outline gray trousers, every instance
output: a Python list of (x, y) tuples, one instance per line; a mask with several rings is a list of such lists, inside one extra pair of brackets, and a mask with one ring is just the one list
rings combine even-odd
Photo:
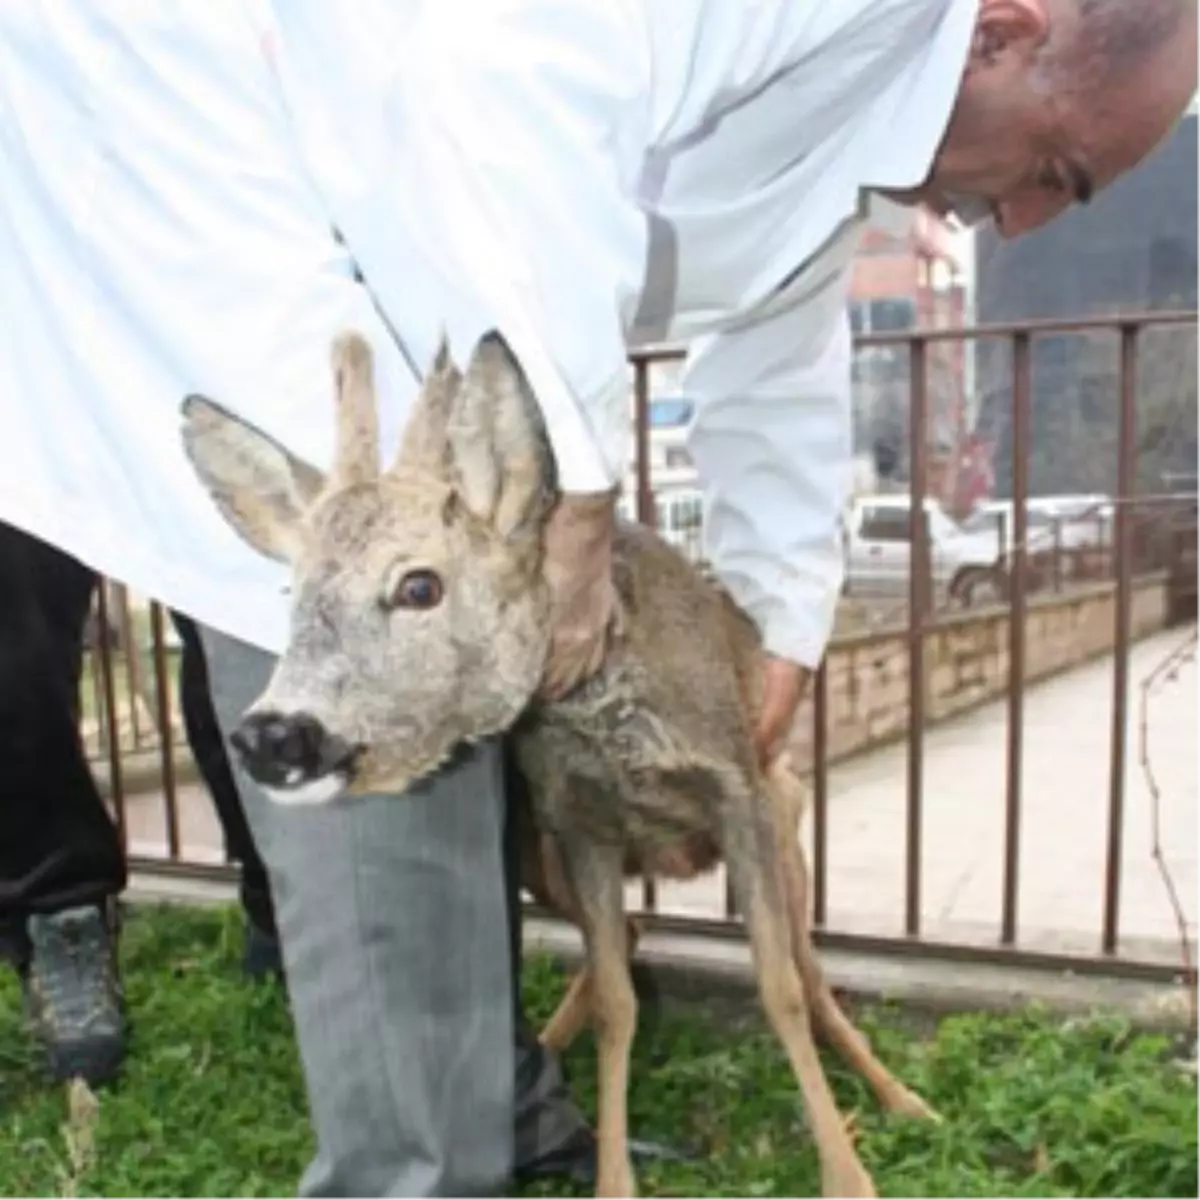
[[(538, 1047), (514, 1003), (510, 909), (503, 861), (505, 790), (500, 746), (480, 747), (404, 796), (375, 795), (323, 808), (283, 808), (268, 801), (231, 756), (251, 829), (269, 875), (318, 1152), (301, 1181), (302, 1196), (467, 1196), (504, 1194), (514, 1164), (526, 1165), (576, 1135), (584, 1120), (569, 1099), (557, 1063)], [(266, 685), (275, 660), (270, 655), (210, 629), (201, 628), (215, 710), (225, 738)]]

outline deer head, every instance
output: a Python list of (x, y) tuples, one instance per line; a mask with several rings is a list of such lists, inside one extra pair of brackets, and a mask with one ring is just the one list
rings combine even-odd
[(455, 366), (444, 341), (414, 408), (394, 465), (382, 470), (371, 349), (358, 334), (343, 335), (333, 345), (337, 450), (328, 477), (211, 400), (192, 394), (183, 403), (183, 441), (190, 461), (222, 515), (248, 544), (293, 568), (289, 642), (263, 695), (246, 712), (232, 740), (246, 768), (274, 799), (288, 803), (321, 803), (348, 794), (401, 791), (436, 768), (461, 744), (508, 728), (528, 703), (540, 679), (548, 644), (546, 595), (541, 579), (542, 533), (556, 494), (553, 458), (535, 400), (507, 344), (494, 332), (478, 342), (464, 371)]

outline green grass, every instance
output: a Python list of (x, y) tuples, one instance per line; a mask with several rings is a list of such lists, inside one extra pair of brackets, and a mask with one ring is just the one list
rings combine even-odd
[[(106, 1196), (291, 1195), (312, 1147), (288, 1010), (278, 987), (245, 983), (239, 971), (240, 931), (235, 912), (137, 909), (126, 928), (122, 954), (134, 1031), (126, 1077), (118, 1087), (99, 1092), (98, 1115), (69, 1118), (67, 1090), (46, 1085), (22, 1031), (15, 979), (0, 980), (0, 1195), (87, 1194)], [(898, 1010), (878, 1009), (859, 1017), (885, 1061), (949, 1118), (941, 1128), (883, 1117), (860, 1081), (829, 1056), (832, 1081), (842, 1107), (860, 1114), (860, 1152), (884, 1196), (1195, 1196), (1197, 1192), (1197, 1101), (1194, 1079), (1175, 1064), (1167, 1038), (1136, 1033), (1117, 1020), (1064, 1022), (1033, 1011), (1007, 1017), (972, 1015), (947, 1018), (922, 1032)], [(773, 1041), (756, 1023), (685, 1011), (646, 1011), (637, 1045), (630, 1104), (633, 1134), (689, 1148), (702, 1155), (698, 1164), (661, 1166), (640, 1174), (643, 1195), (818, 1195), (818, 1171), (793, 1080)], [(553, 964), (538, 960), (528, 974), (531, 1014), (548, 1015), (563, 983)], [(590, 1112), (595, 1094), (590, 1037), (569, 1056), (573, 1086)]]

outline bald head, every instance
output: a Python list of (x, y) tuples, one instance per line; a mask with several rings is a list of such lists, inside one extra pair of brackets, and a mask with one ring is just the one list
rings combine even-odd
[(1011, 237), (1042, 225), (1074, 203), (1082, 202), (1140, 163), (1173, 129), (1197, 89), (1196, 2), (1185, 0), (981, 0), (976, 29), (957, 104), (923, 198), (943, 208), (947, 197), (969, 197), (994, 214), (1003, 233)]
[[(1106, 0), (1068, 0), (1064, 7), (1075, 10), (1073, 47), (1069, 40), (1063, 48), (1068, 58), (1076, 57), (1082, 66), (1090, 65), (1098, 76), (1118, 80), (1150, 61), (1170, 42), (1184, 32), (1188, 23), (1195, 27), (1197, 8), (1194, 0)], [(1057, 39), (1051, 38), (1051, 47), (1057, 49)]]

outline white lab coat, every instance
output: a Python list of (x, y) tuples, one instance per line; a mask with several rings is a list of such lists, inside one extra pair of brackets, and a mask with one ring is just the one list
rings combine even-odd
[(385, 438), (395, 441), (443, 327), (458, 354), (494, 325), (512, 341), (540, 399), (567, 490), (598, 491), (623, 478), (630, 450), (626, 349), (633, 341), (690, 339), (683, 389), (699, 403), (690, 445), (707, 493), (705, 540), (715, 566), (761, 626), (770, 649), (808, 665), (819, 660), (830, 630), (842, 572), (835, 527), (849, 476), (849, 340), (844, 308), (850, 265), (869, 189), (913, 187), (924, 178), (953, 104), (977, 10), (973, 0), (308, 0), (5, 0), (0, 15), (0, 517), (59, 545), (96, 568), (239, 638), (278, 652), (287, 640), (286, 572), (247, 549), (224, 525), (192, 476), (179, 444), (179, 400), (193, 390), (214, 396), (319, 465), (328, 465), (333, 440), (328, 343), (345, 326), (361, 328), (377, 348)]

